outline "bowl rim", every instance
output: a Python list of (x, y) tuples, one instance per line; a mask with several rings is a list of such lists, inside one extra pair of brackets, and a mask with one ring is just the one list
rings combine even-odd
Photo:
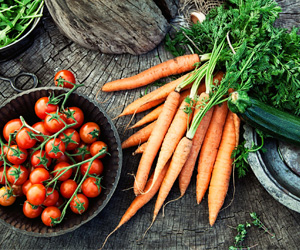
[[(96, 211), (85, 220), (78, 224), (70, 228), (65, 229), (57, 232), (39, 233), (23, 230), (12, 225), (1, 219), (0, 218), (0, 223), (15, 231), (26, 235), (38, 237), (49, 237), (60, 236), (73, 231), (77, 229), (84, 224), (88, 222), (98, 215), (105, 207), (107, 205), (115, 191), (119, 182), (120, 177), (122, 168), (123, 156), (121, 145), (121, 141), (118, 133), (116, 128), (108, 114), (103, 110), (99, 104), (87, 96), (81, 93), (75, 91), (71, 94), (75, 94), (86, 99), (90, 102), (94, 104), (103, 114), (106, 118), (112, 129), (117, 144), (118, 158), (119, 158), (118, 163), (118, 169), (116, 177), (113, 185), (109, 193), (106, 198)], [(2, 108), (13, 100), (33, 92), (45, 90), (47, 91), (51, 90), (52, 91), (62, 91), (67, 92), (67, 89), (59, 87), (49, 87), (40, 87), (27, 90), (17, 94), (12, 97), (7, 99), (0, 105), (0, 109)]]

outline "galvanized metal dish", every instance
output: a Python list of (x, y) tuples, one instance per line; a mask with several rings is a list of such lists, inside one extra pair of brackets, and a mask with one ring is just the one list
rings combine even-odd
[[(300, 148), (288, 143), (277, 140), (273, 138), (267, 138), (264, 144), (265, 152), (259, 151), (249, 154), (248, 158), (249, 164), (254, 173), (260, 182), (272, 197), (287, 207), (295, 211), (300, 213)], [(248, 125), (244, 125), (244, 137), (246, 141), (246, 145), (249, 149), (253, 143), (260, 145), (259, 137), (253, 128)]]

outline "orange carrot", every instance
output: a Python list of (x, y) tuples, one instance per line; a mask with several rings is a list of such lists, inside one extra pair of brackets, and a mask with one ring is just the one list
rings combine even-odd
[[(156, 120), (161, 112), (163, 107), (163, 104), (162, 104), (152, 111), (146, 115), (139, 121), (131, 127), (129, 128), (135, 128), (143, 125), (152, 121)], [(180, 95), (180, 103), (189, 95), (190, 91), (191, 90), (184, 90)], [(154, 101), (153, 101), (149, 103), (151, 103), (156, 102)], [(144, 106), (143, 104), (142, 108)], [(147, 104), (144, 105), (147, 105), (148, 103)]]
[(220, 145), (214, 166), (211, 180), (209, 188), (208, 200), (209, 212), (209, 222), (211, 226), (215, 223), (217, 217), (220, 210), (223, 205), (228, 190), (232, 167), (233, 160), (231, 157), (232, 151), (234, 150), (236, 143), (235, 133), (235, 129), (232, 112), (229, 112), (226, 121)]
[[(107, 236), (101, 248), (102, 249), (107, 241), (108, 238), (118, 229), (132, 218), (138, 211), (141, 208), (146, 204), (152, 199), (159, 189), (164, 178), (169, 167), (170, 163), (168, 162), (163, 169), (160, 176), (154, 184), (150, 192), (143, 194), (136, 197), (135, 198), (129, 207), (124, 214), (116, 228)], [(146, 185), (145, 190), (147, 190), (152, 186), (153, 178), (153, 173), (152, 175), (149, 179)]]
[(147, 146), (147, 142), (146, 142), (142, 144), (131, 154), (133, 155), (140, 154), (144, 152)]
[(136, 75), (126, 78), (121, 79), (106, 83), (102, 88), (102, 91), (108, 92), (115, 91), (132, 89), (144, 86), (156, 81), (167, 76), (174, 75), (193, 70), (195, 67), (195, 63), (200, 62), (200, 58), (196, 53), (191, 55), (186, 55), (175, 58), (164, 62), (154, 66)]
[(236, 142), (235, 146), (237, 147), (239, 145), (239, 141), (240, 127), (240, 119), (237, 114), (233, 113), (233, 118), (235, 129)]
[(141, 129), (132, 135), (122, 143), (122, 149), (128, 148), (134, 146), (139, 145), (142, 143), (146, 142), (150, 136), (155, 126), (156, 120), (145, 127)]
[(173, 91), (174, 91), (177, 86), (191, 75), (187, 74), (171, 82), (164, 85), (136, 100), (129, 104), (123, 111), (119, 116), (127, 115), (130, 114), (134, 114), (138, 108), (139, 108), (143, 105), (151, 101), (157, 100), (160, 99), (164, 99)]
[[(212, 108), (208, 110), (202, 119), (200, 123), (192, 140), (192, 146), (190, 154), (181, 171), (179, 177), (179, 184), (180, 194), (181, 198), (184, 195), (189, 184), (193, 173), (196, 161), (206, 133), (211, 120), (212, 115), (214, 108), (213, 106)], [(203, 103), (207, 102), (209, 97), (207, 93), (202, 92), (200, 96), (199, 100), (196, 104), (195, 108), (194, 117), (200, 110), (202, 106), (203, 108)]]
[(196, 189), (197, 203), (200, 203), (208, 187), (210, 180), (213, 167), (216, 157), (219, 145), (221, 140), (222, 134), (223, 129), (228, 111), (227, 104), (225, 101), (222, 105), (218, 106), (218, 105), (214, 107), (214, 111), (212, 116), (211, 121), (204, 139), (202, 147), (200, 153), (198, 165), (198, 172), (196, 180)]
[[(189, 156), (192, 145), (192, 140), (188, 139), (187, 137), (183, 137), (177, 146), (173, 156), (169, 167), (165, 177), (161, 185), (157, 199), (155, 205), (152, 223), (151, 222), (150, 228), (157, 216), (159, 211), (161, 208), (170, 191), (180, 172), (188, 157)], [(155, 180), (155, 172), (154, 174), (153, 181)]]
[(178, 92), (174, 91), (170, 93), (165, 102), (163, 109), (156, 122), (152, 132), (148, 140), (147, 146), (145, 150), (142, 155), (138, 168), (134, 184), (134, 192), (137, 196), (144, 190), (152, 164), (159, 150), (166, 133), (172, 121), (178, 107), (180, 95)]
[(154, 176), (154, 183), (159, 175), (166, 162), (170, 159), (178, 144), (187, 131), (187, 127), (192, 117), (193, 106), (191, 98), (186, 98), (181, 104), (173, 120), (163, 141), (160, 151), (155, 169)]

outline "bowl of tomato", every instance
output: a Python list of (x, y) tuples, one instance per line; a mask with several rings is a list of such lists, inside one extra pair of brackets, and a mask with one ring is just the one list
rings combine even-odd
[[(0, 159), (0, 222), (17, 231), (30, 235), (40, 237), (49, 237), (61, 235), (76, 229), (93, 218), (102, 211), (111, 198), (119, 181), (122, 165), (122, 150), (119, 136), (111, 119), (96, 102), (77, 92), (71, 92), (66, 101), (62, 99), (46, 104), (53, 97), (66, 96), (67, 90), (60, 87), (42, 87), (23, 92), (6, 101), (0, 109), (0, 131), (2, 131), (0, 152), (4, 152), (7, 179), (3, 178), (4, 172), (3, 159)], [(8, 139), (12, 131), (17, 131), (13, 139)], [(9, 199), (2, 199), (7, 197), (7, 190), (13, 194)]]

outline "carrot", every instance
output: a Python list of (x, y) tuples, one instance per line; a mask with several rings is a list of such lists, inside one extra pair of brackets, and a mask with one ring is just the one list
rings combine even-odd
[[(164, 178), (169, 167), (170, 163), (168, 162), (164, 167), (159, 177), (152, 187), (151, 191), (148, 192), (135, 197), (135, 198), (129, 207), (124, 214), (116, 228), (107, 236), (101, 248), (102, 249), (110, 236), (118, 229), (132, 218), (138, 211), (141, 208), (146, 204), (152, 199), (159, 189)], [(145, 190), (147, 190), (152, 186), (153, 178), (153, 173), (146, 184)]]
[(115, 91), (132, 89), (140, 87), (147, 85), (167, 76), (174, 75), (193, 70), (195, 67), (195, 63), (200, 63), (200, 58), (196, 53), (191, 55), (186, 55), (175, 58), (164, 62), (154, 66), (136, 75), (106, 83), (102, 88), (102, 91), (107, 92)]
[(143, 153), (145, 150), (147, 146), (147, 142), (146, 142), (142, 144), (132, 153), (133, 156), (137, 154)]
[(132, 135), (122, 143), (122, 149), (123, 149), (138, 145), (142, 143), (147, 141), (151, 134), (155, 126), (156, 120), (145, 127), (141, 129)]
[[(205, 136), (207, 130), (210, 123), (214, 107), (211, 107), (206, 113), (202, 119), (200, 123), (192, 140), (192, 146), (190, 154), (181, 171), (179, 176), (179, 180), (180, 198), (184, 195), (189, 184), (191, 179), (197, 158)], [(200, 110), (202, 106), (203, 108), (203, 102), (207, 102), (208, 98), (209, 98), (208, 94), (207, 94), (203, 92), (200, 96), (195, 108), (194, 117)]]
[(177, 91), (172, 91), (169, 95), (166, 100), (162, 111), (156, 122), (152, 132), (148, 140), (147, 146), (145, 150), (142, 155), (138, 168), (134, 184), (134, 192), (137, 196), (144, 190), (152, 164), (157, 154), (167, 131), (172, 121), (177, 109), (179, 102), (180, 95)]
[(233, 120), (235, 128), (236, 143), (235, 146), (237, 147), (239, 145), (239, 141), (240, 127), (240, 119), (237, 114), (233, 113)]
[[(153, 217), (152, 222), (149, 228), (151, 227), (151, 226), (154, 222), (159, 212), (173, 185), (179, 174), (189, 155), (192, 145), (192, 140), (188, 139), (187, 137), (183, 137), (176, 148), (169, 167), (165, 177), (161, 185), (157, 199), (155, 205)], [(153, 181), (155, 180), (155, 172), (154, 174)]]
[(191, 119), (193, 110), (193, 106), (191, 98), (188, 97), (182, 102), (173, 120), (163, 141), (155, 169), (154, 176), (154, 183), (159, 175), (166, 162), (170, 159), (178, 144), (186, 132), (187, 131), (187, 127)]
[(230, 178), (232, 170), (232, 166), (233, 160), (231, 157), (232, 151), (234, 150), (236, 143), (235, 129), (232, 112), (229, 112), (227, 116), (226, 122), (224, 128), (222, 138), (214, 166), (211, 180), (209, 188), (208, 200), (209, 212), (209, 222), (211, 226), (215, 223), (218, 214), (223, 204), (228, 190)]
[(202, 147), (200, 153), (198, 165), (198, 172), (196, 180), (196, 191), (197, 203), (200, 203), (208, 187), (211, 176), (213, 165), (215, 161), (219, 145), (221, 140), (222, 134), (223, 129), (228, 111), (227, 104), (225, 101), (221, 106), (216, 105), (212, 116), (211, 121), (204, 139)]
[[(152, 111), (146, 115), (139, 121), (131, 127), (129, 128), (135, 128), (143, 125), (152, 121), (156, 120), (161, 112), (163, 107), (163, 104), (162, 104)], [(189, 95), (190, 91), (191, 90), (184, 90), (180, 95), (180, 104), (184, 99), (185, 97)], [(151, 103), (155, 101), (150, 102)]]
[(157, 100), (160, 99), (164, 99), (173, 91), (174, 91), (177, 86), (182, 82), (189, 77), (190, 73), (185, 75), (171, 82), (164, 85), (136, 100), (129, 104), (123, 111), (119, 116), (119, 117), (124, 115), (133, 114), (143, 105), (151, 101)]

